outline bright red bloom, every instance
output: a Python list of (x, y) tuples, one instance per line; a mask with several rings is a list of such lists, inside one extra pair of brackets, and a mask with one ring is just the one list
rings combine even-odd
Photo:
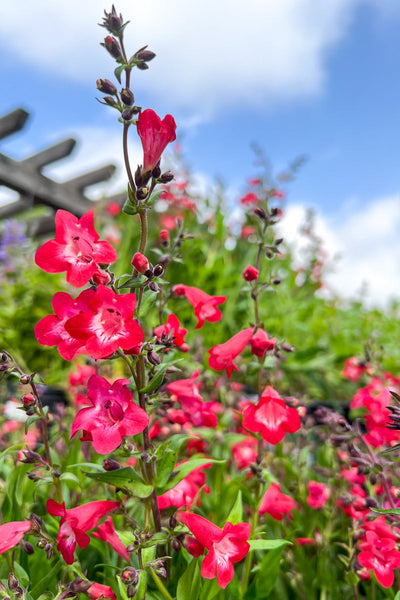
[(244, 280), (250, 282), (258, 279), (259, 271), (259, 270), (251, 265), (248, 265), (244, 270), (242, 274)]
[(282, 440), (286, 433), (294, 433), (300, 428), (301, 424), (299, 415), (296, 409), (288, 406), (275, 390), (271, 386), (267, 386), (258, 404), (254, 405), (249, 403), (243, 410), (243, 427), (249, 431), (256, 433), (260, 433), (263, 439), (272, 444), (276, 444)]
[(132, 259), (131, 263), (132, 265), (138, 272), (143, 274), (148, 270), (150, 266), (149, 261), (146, 256), (139, 252), (136, 252)]
[(85, 347), (86, 352), (94, 358), (99, 359), (108, 357), (120, 347), (124, 350), (129, 350), (141, 343), (144, 339), (143, 331), (133, 317), (136, 304), (136, 298), (134, 294), (122, 294), (118, 295), (109, 288), (99, 285), (95, 293), (88, 303), (87, 310), (69, 319), (65, 324), (65, 328), (70, 335), (77, 340), (81, 340)]
[(97, 531), (92, 532), (92, 535), (108, 543), (122, 558), (128, 562), (130, 562), (130, 555), (126, 548), (120, 539), (115, 530), (112, 518), (111, 516), (108, 516), (105, 522), (97, 527)]
[(210, 353), (209, 362), (210, 367), (218, 371), (226, 370), (228, 377), (230, 377), (234, 369), (239, 372), (238, 367), (233, 363), (233, 359), (237, 357), (244, 349), (247, 344), (249, 343), (253, 333), (253, 328), (248, 328), (236, 334), (225, 343), (215, 346), (208, 351)]
[(222, 314), (218, 308), (215, 308), (226, 301), (226, 296), (212, 296), (195, 287), (187, 286), (182, 284), (174, 285), (173, 291), (176, 296), (185, 296), (189, 302), (194, 308), (194, 314), (198, 320), (196, 327), (196, 329), (203, 327), (205, 320), (213, 323), (218, 321), (222, 318)]
[(217, 576), (218, 585), (224, 590), (234, 576), (234, 572), (233, 563), (238, 562), (244, 558), (250, 549), (250, 545), (247, 541), (251, 533), (251, 528), (250, 524), (244, 523), (233, 525), (229, 522), (226, 523), (223, 530), (206, 519), (198, 515), (185, 512), (178, 514), (178, 519), (186, 525), (197, 540), (204, 548), (209, 550), (203, 561), (201, 569), (201, 575), (208, 579), (213, 579)]
[(129, 435), (135, 435), (143, 431), (148, 424), (148, 414), (133, 402), (133, 393), (128, 389), (129, 380), (119, 379), (111, 384), (101, 376), (93, 375), (88, 382), (88, 400), (93, 405), (82, 409), (78, 412), (72, 424), (70, 439), (80, 430), (90, 432), (94, 449), (102, 455), (113, 451), (121, 444), (124, 436)]
[(251, 436), (247, 436), (244, 440), (232, 445), (231, 449), (233, 458), (236, 464), (237, 469), (240, 470), (244, 469), (256, 461), (257, 455), (257, 440)]
[(362, 550), (358, 556), (358, 562), (364, 567), (370, 570), (373, 570), (378, 582), (385, 588), (389, 588), (393, 585), (394, 579), (393, 569), (400, 567), (400, 552), (396, 550), (396, 540), (386, 537), (380, 537), (375, 531), (367, 531), (364, 537), (357, 544)]
[(183, 425), (187, 423), (197, 427), (215, 427), (217, 424), (217, 418), (216, 413), (220, 411), (221, 407), (219, 403), (215, 402), (205, 402), (200, 394), (199, 388), (195, 382), (199, 375), (199, 371), (195, 371), (190, 379), (186, 379), (178, 380), (167, 385), (167, 390), (171, 395), (171, 399), (178, 401), (181, 405), (182, 410), (180, 411), (173, 409), (168, 409), (168, 418), (175, 423), (179, 423)]
[(101, 597), (106, 598), (111, 598), (111, 600), (116, 600), (116, 596), (112, 590), (110, 586), (105, 585), (97, 583), (93, 583), (88, 589), (85, 593), (91, 600), (97, 600), (101, 598)]
[(31, 521), (14, 521), (0, 525), (0, 555), (16, 546), (23, 538), (26, 533), (31, 530), (32, 526)]
[(60, 504), (51, 499), (47, 501), (46, 507), (49, 514), (62, 517), (60, 523), (60, 527), (57, 540), (58, 542), (57, 547), (67, 564), (73, 564), (76, 545), (84, 549), (90, 542), (90, 538), (86, 532), (95, 527), (100, 519), (120, 506), (119, 502), (107, 501), (98, 501), (90, 502), (72, 509), (66, 509), (64, 502)]
[(251, 192), (249, 193), (248, 193), (239, 200), (239, 202), (243, 205), (252, 205), (257, 203), (258, 201), (259, 200), (257, 195)]
[[(185, 508), (189, 510), (197, 496), (196, 506), (198, 506), (200, 502), (200, 488), (205, 485), (206, 476), (202, 469), (208, 468), (212, 465), (210, 464), (195, 469), (183, 479), (173, 488), (161, 495), (157, 499), (159, 508), (162, 510), (173, 506), (179, 508)], [(207, 485), (203, 490), (207, 493), (211, 492)]]
[(35, 261), (38, 266), (48, 273), (56, 273), (67, 271), (66, 281), (76, 287), (83, 287), (99, 269), (98, 265), (112, 263), (117, 260), (117, 254), (114, 248), (107, 242), (99, 241), (99, 236), (94, 228), (93, 219), (93, 211), (84, 214), (80, 219), (67, 211), (63, 210), (58, 210), (55, 217), (56, 234), (54, 239), (47, 242), (36, 251)]
[(365, 362), (361, 362), (357, 357), (351, 357), (346, 359), (342, 373), (343, 377), (348, 379), (353, 382), (358, 381), (364, 372), (368, 372), (370, 368), (370, 363)]
[(187, 329), (180, 327), (180, 323), (178, 319), (174, 313), (170, 313), (165, 324), (160, 326), (156, 327), (154, 331), (158, 339), (161, 340), (163, 335), (168, 336), (172, 335), (173, 344), (178, 347), (183, 351), (187, 351), (189, 348), (185, 342), (184, 336), (186, 335)]
[(289, 496), (282, 493), (279, 485), (272, 482), (262, 500), (259, 511), (261, 515), (267, 512), (269, 514), (276, 520), (281, 521), (283, 516), (288, 515), (288, 517), (295, 506), (295, 501)]
[(162, 121), (152, 109), (148, 109), (141, 112), (137, 121), (137, 131), (142, 143), (144, 156), (143, 161), (143, 172), (148, 172), (153, 170), (160, 159), (163, 152), (168, 144), (176, 139), (176, 125), (173, 117), (168, 113)]
[(270, 351), (274, 349), (276, 342), (276, 338), (269, 338), (267, 332), (262, 329), (258, 329), (250, 341), (251, 350), (251, 354), (261, 357), (268, 351)]
[(323, 483), (318, 482), (314, 481), (308, 481), (308, 491), (307, 504), (311, 507), (317, 509), (321, 509), (330, 497), (330, 489)]
[(56, 346), (61, 356), (66, 360), (71, 360), (76, 354), (84, 349), (85, 344), (85, 340), (77, 339), (66, 330), (65, 325), (71, 318), (79, 314), (88, 310), (89, 302), (95, 296), (95, 292), (92, 288), (84, 291), (74, 300), (69, 294), (62, 292), (58, 292), (53, 296), (52, 305), (55, 314), (46, 316), (37, 323), (34, 330), (37, 340), (41, 345), (52, 346)]

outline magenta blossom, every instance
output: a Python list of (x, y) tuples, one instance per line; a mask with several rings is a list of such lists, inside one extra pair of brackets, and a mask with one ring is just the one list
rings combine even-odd
[(32, 526), (30, 521), (14, 521), (0, 525), (0, 555), (16, 546), (23, 538), (26, 533), (31, 530)]
[(209, 550), (203, 561), (201, 569), (201, 575), (208, 579), (213, 579), (217, 576), (218, 585), (224, 590), (234, 576), (234, 571), (233, 564), (243, 559), (249, 551), (250, 546), (247, 540), (250, 536), (251, 530), (250, 524), (244, 523), (239, 523), (235, 525), (229, 522), (226, 523), (223, 530), (206, 519), (198, 515), (186, 512), (183, 512), (178, 515), (178, 519), (187, 526), (197, 541), (196, 550), (198, 556), (200, 555), (199, 550), (199, 544), (205, 549)]
[(46, 272), (51, 273), (67, 272), (66, 281), (76, 287), (81, 287), (88, 282), (93, 275), (99, 271), (99, 264), (108, 264), (117, 261), (117, 254), (114, 248), (106, 241), (99, 241), (99, 236), (94, 228), (93, 219), (93, 211), (86, 212), (80, 219), (66, 210), (58, 210), (55, 217), (56, 234), (54, 239), (47, 242), (37, 250), (35, 257), (36, 264)]
[(381, 537), (376, 531), (367, 531), (364, 537), (358, 541), (358, 547), (362, 550), (357, 558), (359, 563), (365, 568), (373, 571), (378, 581), (384, 588), (388, 588), (392, 587), (394, 580), (394, 575), (393, 570), (400, 567), (400, 553), (396, 548), (396, 541), (390, 537)]
[(289, 496), (282, 493), (279, 485), (275, 483), (271, 483), (266, 493), (265, 493), (258, 511), (261, 515), (267, 513), (271, 515), (276, 520), (281, 521), (283, 516), (291, 516), (291, 512), (295, 506), (295, 501)]
[(239, 372), (238, 367), (234, 364), (233, 359), (237, 357), (244, 349), (246, 345), (250, 342), (253, 332), (253, 328), (249, 328), (239, 332), (226, 342), (215, 346), (208, 351), (210, 353), (209, 362), (210, 367), (218, 371), (226, 370), (228, 377), (230, 377), (234, 369)]
[(51, 499), (47, 501), (46, 507), (49, 514), (61, 517), (59, 533), (57, 539), (58, 542), (57, 547), (67, 564), (73, 564), (76, 545), (84, 549), (90, 542), (90, 538), (86, 532), (95, 527), (100, 519), (120, 506), (119, 502), (109, 501), (98, 501), (90, 502), (72, 509), (66, 509), (64, 502), (60, 504)]
[(116, 449), (122, 442), (124, 435), (134, 435), (143, 431), (148, 424), (148, 417), (145, 411), (133, 402), (133, 394), (128, 388), (129, 380), (119, 379), (112, 384), (100, 376), (94, 375), (89, 379), (87, 388), (88, 400), (93, 405), (82, 409), (77, 414), (72, 424), (70, 439), (80, 430), (90, 433), (95, 451), (101, 454), (106, 454)]
[(189, 350), (189, 346), (185, 342), (184, 338), (188, 330), (180, 326), (179, 318), (174, 314), (170, 313), (165, 324), (160, 326), (156, 327), (154, 331), (158, 339), (161, 341), (163, 336), (167, 336), (171, 338), (175, 346), (180, 348), (184, 352)]
[(225, 302), (227, 297), (223, 296), (211, 296), (198, 288), (179, 284), (174, 286), (173, 291), (176, 296), (184, 296), (194, 308), (194, 314), (198, 320), (196, 327), (198, 329), (202, 327), (205, 321), (213, 323), (218, 321), (222, 318), (222, 314), (217, 306)]
[(124, 350), (129, 350), (141, 343), (144, 339), (143, 331), (133, 317), (136, 304), (136, 298), (134, 294), (122, 294), (118, 295), (112, 290), (100, 284), (89, 302), (87, 310), (69, 319), (65, 324), (65, 328), (70, 335), (77, 340), (81, 340), (85, 347), (86, 352), (95, 359), (107, 358), (120, 347)]
[(324, 483), (315, 481), (308, 481), (308, 491), (307, 504), (311, 507), (317, 509), (321, 509), (330, 497), (330, 490)]
[(163, 152), (168, 144), (176, 139), (176, 126), (174, 118), (168, 114), (162, 121), (154, 111), (150, 109), (146, 109), (140, 113), (137, 123), (137, 131), (142, 143), (143, 151), (144, 155), (143, 160), (143, 173), (151, 172), (155, 167), (160, 159)]
[(119, 537), (115, 530), (112, 518), (111, 516), (108, 516), (105, 522), (97, 527), (97, 531), (92, 532), (92, 535), (106, 542), (126, 561), (130, 563), (130, 555), (126, 548)]

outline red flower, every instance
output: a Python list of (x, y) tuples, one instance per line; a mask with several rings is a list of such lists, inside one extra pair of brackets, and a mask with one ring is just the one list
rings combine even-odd
[(129, 350), (141, 343), (144, 339), (143, 331), (133, 317), (136, 304), (136, 298), (134, 294), (124, 294), (118, 295), (107, 287), (99, 285), (95, 293), (88, 303), (88, 309), (69, 319), (65, 324), (65, 328), (70, 335), (77, 340), (81, 340), (85, 347), (86, 352), (94, 358), (99, 359), (108, 357), (120, 347), (124, 350)]
[(259, 270), (251, 265), (248, 265), (244, 270), (242, 274), (244, 280), (250, 282), (258, 279), (259, 271)]
[(254, 405), (249, 403), (243, 410), (243, 427), (252, 432), (256, 433), (260, 433), (264, 440), (272, 444), (276, 444), (282, 440), (286, 433), (294, 433), (300, 428), (301, 424), (299, 415), (296, 409), (286, 405), (284, 401), (279, 395), (271, 386), (267, 386), (258, 404)]
[(201, 569), (201, 575), (208, 579), (213, 579), (217, 576), (218, 585), (224, 590), (234, 576), (234, 572), (233, 563), (238, 562), (244, 558), (248, 552), (250, 548), (248, 541), (251, 531), (251, 524), (243, 523), (233, 525), (229, 522), (226, 523), (223, 530), (206, 519), (200, 516), (186, 512), (178, 514), (178, 519), (186, 525), (197, 540), (204, 548), (209, 550), (203, 561)]
[(176, 296), (185, 296), (189, 302), (194, 308), (194, 314), (197, 318), (198, 322), (195, 329), (201, 328), (206, 320), (212, 323), (219, 321), (222, 317), (222, 313), (216, 307), (226, 301), (226, 296), (211, 296), (196, 287), (192, 287), (180, 284), (174, 286), (173, 291)]
[(137, 131), (142, 143), (144, 156), (143, 161), (143, 173), (148, 172), (153, 170), (160, 159), (163, 152), (168, 144), (176, 139), (176, 125), (173, 117), (168, 114), (162, 121), (152, 109), (148, 109), (141, 112), (137, 121)]
[(252, 463), (256, 461), (257, 455), (257, 440), (251, 436), (247, 436), (247, 438), (237, 443), (232, 445), (232, 454), (238, 470), (244, 469)]
[(36, 251), (35, 261), (38, 266), (48, 273), (56, 273), (67, 271), (66, 281), (76, 287), (80, 287), (87, 283), (90, 279), (99, 269), (98, 265), (112, 263), (117, 260), (117, 254), (114, 248), (107, 242), (103, 241), (99, 242), (99, 236), (94, 228), (93, 219), (93, 211), (84, 214), (80, 219), (65, 210), (58, 210), (55, 217), (56, 233), (54, 239), (47, 242)]
[(97, 531), (92, 532), (92, 535), (108, 543), (122, 558), (128, 562), (130, 562), (130, 555), (126, 548), (120, 539), (115, 530), (112, 518), (111, 516), (108, 516), (105, 522), (97, 527)]
[(115, 600), (116, 596), (112, 590), (110, 586), (105, 585), (97, 583), (93, 583), (88, 589), (85, 593), (91, 600), (97, 600), (101, 598), (111, 598), (111, 600)]
[(223, 344), (217, 345), (212, 348), (208, 351), (210, 353), (209, 362), (210, 367), (218, 371), (226, 370), (228, 377), (230, 377), (233, 370), (239, 371), (238, 367), (233, 363), (233, 359), (237, 357), (243, 350), (248, 343), (249, 343), (253, 333), (253, 328), (249, 328), (244, 330), (243, 330), (235, 335)]
[(281, 521), (284, 515), (289, 515), (295, 506), (295, 501), (289, 496), (282, 493), (279, 485), (272, 482), (262, 500), (259, 511), (261, 515), (267, 512), (269, 514), (276, 520)]
[(135, 435), (143, 431), (148, 424), (148, 417), (145, 411), (133, 402), (133, 394), (127, 387), (130, 382), (125, 379), (118, 379), (112, 385), (102, 377), (94, 375), (88, 380), (88, 400), (92, 406), (81, 409), (77, 414), (72, 424), (70, 439), (80, 430), (90, 433), (95, 450), (102, 455), (114, 451), (121, 443), (125, 435)]
[(14, 521), (0, 525), (0, 555), (16, 546), (23, 538), (26, 533), (31, 530), (32, 526), (31, 521)]
[(364, 372), (368, 372), (370, 369), (370, 364), (365, 362), (359, 361), (358, 357), (351, 357), (346, 359), (342, 373), (343, 377), (348, 379), (353, 382), (358, 381)]
[(323, 483), (318, 482), (314, 481), (308, 481), (308, 491), (307, 504), (311, 507), (317, 509), (321, 509), (330, 497), (330, 491), (328, 487)]
[(170, 313), (168, 317), (165, 325), (162, 325), (155, 328), (155, 334), (160, 341), (163, 336), (169, 336), (172, 332), (172, 340), (174, 345), (178, 347), (183, 351), (187, 351), (189, 348), (185, 342), (184, 337), (187, 333), (187, 329), (180, 327), (180, 323), (178, 319), (174, 313)]
[(249, 193), (248, 193), (239, 200), (239, 202), (243, 205), (252, 205), (257, 203), (258, 201), (259, 200), (257, 195), (251, 192)]
[(393, 585), (394, 579), (393, 569), (400, 567), (400, 552), (396, 550), (396, 540), (386, 537), (380, 537), (375, 531), (367, 531), (364, 537), (357, 544), (362, 550), (358, 556), (358, 562), (364, 567), (370, 570), (373, 570), (378, 582), (385, 588), (389, 588)]
[[(159, 508), (162, 510), (173, 506), (179, 508), (183, 508), (184, 507), (189, 510), (197, 496), (196, 506), (200, 504), (200, 488), (205, 485), (206, 476), (202, 469), (211, 467), (211, 463), (195, 469), (183, 479), (173, 488), (161, 495), (157, 499)], [(204, 491), (209, 494), (210, 490), (207, 485)]]
[(88, 309), (89, 301), (95, 296), (95, 292), (92, 288), (84, 291), (74, 300), (69, 294), (62, 292), (58, 292), (53, 296), (52, 305), (55, 314), (46, 316), (37, 323), (34, 330), (36, 338), (41, 345), (52, 346), (56, 346), (61, 356), (66, 360), (71, 360), (85, 345), (85, 340), (75, 338), (65, 329), (65, 325), (68, 320), (82, 312), (86, 312)]
[(149, 261), (142, 253), (138, 252), (133, 256), (131, 263), (134, 268), (140, 273), (144, 274), (149, 268), (150, 266)]
[(274, 349), (276, 341), (276, 338), (269, 338), (267, 333), (262, 329), (258, 329), (250, 341), (251, 350), (251, 354), (261, 357), (268, 351), (270, 351)]
[(90, 502), (72, 509), (66, 509), (64, 501), (61, 505), (53, 500), (48, 500), (46, 506), (48, 513), (52, 515), (61, 517), (59, 533), (57, 540), (58, 542), (57, 547), (67, 564), (73, 564), (74, 560), (74, 552), (77, 544), (81, 548), (85, 548), (90, 542), (90, 538), (86, 532), (95, 527), (100, 519), (110, 512), (120, 507), (119, 502), (107, 501), (98, 501)]

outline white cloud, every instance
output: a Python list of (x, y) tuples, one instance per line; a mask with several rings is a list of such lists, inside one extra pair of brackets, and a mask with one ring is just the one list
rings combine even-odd
[[(394, 5), (394, 0), (298, 0), (220, 0), (149, 0), (140, 3), (129, 0), (118, 0), (116, 9), (133, 22), (127, 29), (127, 47), (134, 51), (146, 43), (157, 53), (157, 59), (151, 63), (151, 73), (134, 72), (138, 85), (156, 95), (162, 104), (186, 113), (189, 119), (209, 116), (227, 106), (269, 106), (278, 101), (308, 97), (321, 91), (325, 77), (325, 60), (331, 49), (345, 34), (358, 5), (368, 3), (385, 11)], [(114, 62), (98, 44), (107, 32), (96, 25), (102, 18), (103, 3), (96, 0), (42, 0), (38, 2), (20, 0), (3, 4), (0, 25), (0, 43), (17, 57), (57, 77), (67, 78), (72, 81), (93, 81), (100, 76), (111, 74)]]
[[(366, 291), (365, 298), (368, 305), (384, 306), (392, 298), (400, 298), (400, 280), (399, 273), (400, 239), (398, 233), (400, 229), (400, 195), (388, 196), (390, 197), (377, 198), (363, 205), (359, 203), (355, 206), (353, 200), (344, 206), (338, 215), (327, 217), (317, 213), (315, 220), (315, 231), (323, 241), (323, 247), (327, 250), (329, 257), (328, 262), (334, 265), (334, 271), (327, 276), (327, 285), (341, 297), (351, 299), (359, 299), (362, 292)], [(299, 234), (299, 228), (305, 221), (306, 207), (300, 204), (288, 206), (287, 213), (280, 226), (285, 239), (297, 247), (297, 256), (301, 256), (304, 241)]]

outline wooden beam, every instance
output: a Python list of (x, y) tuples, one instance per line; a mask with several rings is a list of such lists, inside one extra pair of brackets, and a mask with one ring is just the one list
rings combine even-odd
[(29, 115), (30, 114), (23, 109), (19, 108), (1, 117), (0, 118), (0, 140), (22, 129)]
[(33, 203), (26, 198), (21, 197), (21, 198), (15, 201), (12, 201), (6, 204), (0, 206), (0, 219), (10, 218), (11, 217), (19, 214), (31, 208)]
[(23, 165), (27, 166), (32, 169), (39, 171), (45, 166), (61, 159), (71, 154), (75, 146), (76, 140), (72, 138), (67, 139), (62, 141), (19, 162)]
[(98, 169), (91, 171), (68, 180), (61, 184), (69, 187), (69, 188), (81, 191), (87, 187), (94, 184), (110, 179), (114, 173), (116, 169), (115, 165), (109, 164)]

